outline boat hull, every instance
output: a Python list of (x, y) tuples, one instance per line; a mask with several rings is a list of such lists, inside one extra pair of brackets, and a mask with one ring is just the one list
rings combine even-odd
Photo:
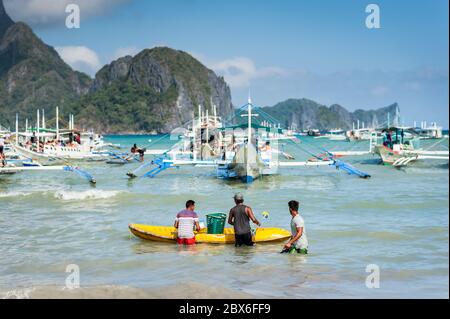
[[(145, 240), (161, 242), (175, 242), (177, 237), (177, 229), (173, 227), (130, 224), (129, 227), (130, 231), (137, 237)], [(291, 237), (291, 233), (283, 229), (275, 228), (257, 228), (253, 236), (253, 241), (257, 243), (268, 242), (276, 242), (285, 240)], [(234, 230), (231, 228), (225, 228), (224, 234), (207, 234), (206, 229), (201, 230), (200, 232), (196, 233), (196, 242), (199, 243), (222, 244), (234, 244), (235, 242)]]
[(400, 166), (395, 164), (400, 162), (404, 159), (404, 163), (409, 163), (417, 159), (417, 156), (412, 154), (401, 154), (392, 150), (391, 149), (387, 147), (382, 145), (379, 145), (375, 147), (375, 153), (379, 155), (380, 156), (382, 160), (384, 165), (389, 165), (398, 166)]
[(102, 155), (92, 154), (88, 154), (78, 153), (78, 154), (74, 152), (65, 154), (57, 155), (46, 153), (41, 153), (35, 152), (17, 145), (12, 146), (16, 152), (22, 156), (33, 160), (44, 166), (63, 165), (70, 161), (70, 162), (87, 161), (104, 161), (108, 158)]

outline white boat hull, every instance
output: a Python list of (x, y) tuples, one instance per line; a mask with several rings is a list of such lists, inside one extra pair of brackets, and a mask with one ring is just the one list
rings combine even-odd
[(58, 152), (59, 149), (55, 148), (53, 152), (50, 148), (46, 148), (43, 153), (33, 151), (17, 145), (14, 145), (13, 147), (15, 151), (22, 156), (33, 160), (45, 166), (58, 165), (64, 164), (68, 162), (89, 161), (103, 161), (107, 159), (107, 156), (100, 154), (95, 154), (91, 153), (87, 154), (83, 152), (79, 151), (71, 150), (68, 148), (63, 148)]

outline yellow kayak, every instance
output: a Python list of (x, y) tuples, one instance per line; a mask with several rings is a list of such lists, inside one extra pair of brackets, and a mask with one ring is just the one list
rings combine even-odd
[[(177, 229), (173, 227), (130, 224), (129, 227), (130, 231), (136, 236), (142, 239), (163, 242), (174, 242), (177, 237)], [(207, 234), (207, 229), (205, 228), (199, 232), (195, 232), (196, 242), (199, 243), (226, 244), (234, 244), (235, 240), (233, 228), (225, 228), (224, 234)], [(275, 228), (257, 228), (254, 234), (253, 239), (254, 242), (272, 242), (286, 240), (291, 236), (290, 232), (283, 229)]]

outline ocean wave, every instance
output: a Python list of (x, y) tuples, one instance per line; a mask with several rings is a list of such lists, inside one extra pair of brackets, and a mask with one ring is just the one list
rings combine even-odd
[(3, 299), (30, 299), (31, 297), (31, 295), (34, 290), (34, 288), (26, 288), (24, 289), (16, 289), (1, 293), (0, 294), (0, 298)]
[(100, 190), (92, 189), (94, 190), (80, 191), (65, 191), (67, 190), (57, 191), (53, 196), (57, 199), (66, 201), (83, 200), (103, 199), (107, 199), (112, 198), (118, 195), (121, 191), (110, 191)]
[(14, 191), (12, 192), (0, 193), (0, 198), (5, 198), (18, 197), (22, 197), (32, 195), (32, 193), (28, 192), (18, 192)]
[(219, 286), (214, 287), (209, 285), (194, 283), (188, 283), (181, 285), (168, 285), (163, 287), (137, 288), (126, 286), (111, 285), (101, 286), (82, 287), (74, 289), (68, 289), (64, 287), (52, 286), (43, 286), (31, 288), (19, 289), (4, 292), (0, 292), (0, 298), (5, 299), (90, 299), (94, 298), (105, 299), (166, 299), (170, 298), (181, 299), (200, 299), (204, 298), (223, 299), (229, 299), (238, 298), (243, 299), (252, 298), (252, 296), (246, 293)]

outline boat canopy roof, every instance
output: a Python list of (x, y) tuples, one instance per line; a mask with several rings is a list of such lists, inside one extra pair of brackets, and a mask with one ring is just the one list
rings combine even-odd
[[(56, 129), (54, 129), (40, 128), (39, 131), (41, 133), (50, 133), (55, 134), (57, 133)], [(77, 133), (78, 132), (74, 130), (62, 129), (58, 131), (60, 135), (73, 133)], [(29, 127), (28, 132), (34, 133), (33, 132), (37, 133), (37, 128), (30, 128)]]
[(402, 131), (407, 132), (413, 134), (417, 134), (416, 130), (412, 127), (400, 126), (391, 126), (389, 127), (384, 127), (380, 129), (381, 131), (385, 130), (390, 131)]
[[(35, 132), (23, 132), (17, 133), (21, 136), (28, 137), (34, 137), (32, 136), (39, 137), (54, 137), (55, 135), (56, 134), (46, 132), (42, 132), (40, 131), (39, 133)], [(12, 135), (14, 135), (13, 133)]]
[[(264, 130), (267, 132), (272, 132), (283, 133), (283, 129), (277, 128), (272, 128), (267, 126), (263, 126), (259, 124), (253, 123), (251, 125), (252, 128)], [(219, 128), (219, 130), (227, 130), (244, 129), (248, 129), (248, 124), (242, 124), (238, 125), (230, 126)]]
[(368, 132), (373, 130), (375, 129), (371, 128), (365, 127), (367, 128), (362, 128), (351, 130), (349, 131), (360, 132)]

